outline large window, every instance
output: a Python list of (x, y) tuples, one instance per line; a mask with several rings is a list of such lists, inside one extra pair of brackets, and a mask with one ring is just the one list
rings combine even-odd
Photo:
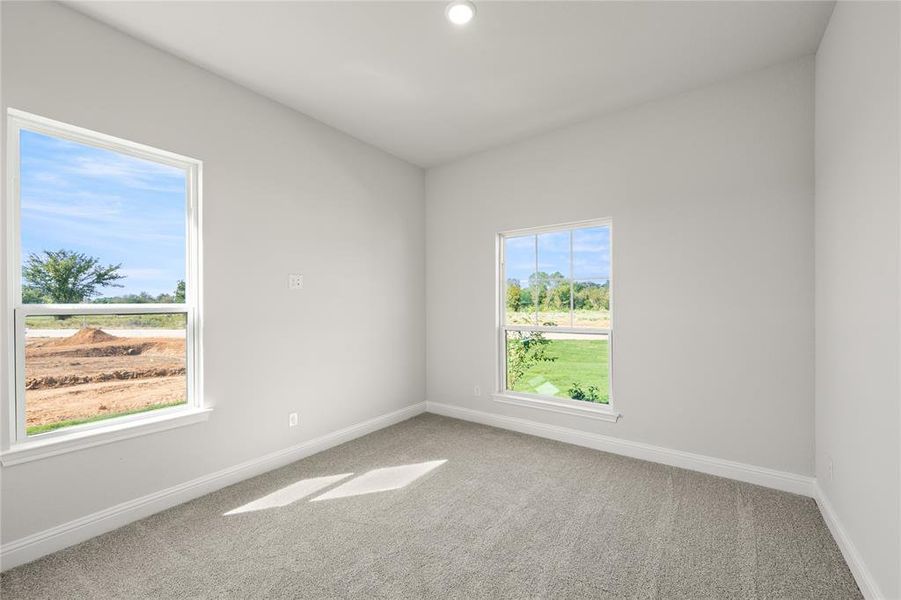
[(11, 440), (16, 443), (74, 432), (105, 428), (167, 415), (175, 416), (199, 407), (197, 326), (199, 299), (198, 255), (199, 161), (12, 110), (8, 118), (9, 188), (9, 275), (14, 383)]
[(503, 396), (556, 402), (560, 406), (591, 406), (608, 411), (611, 400), (612, 289), (611, 224), (608, 220), (575, 225), (503, 233), (499, 237), (499, 386)]

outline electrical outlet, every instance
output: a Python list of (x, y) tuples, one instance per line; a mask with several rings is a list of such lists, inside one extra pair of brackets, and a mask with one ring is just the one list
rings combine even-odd
[(475, 385), (473, 391), (474, 396), (479, 397), (477, 396), (481, 396), (481, 389), (479, 385)]
[(288, 279), (288, 288), (291, 290), (298, 290), (303, 288), (303, 274), (289, 274)]
[(294, 427), (298, 425), (298, 414), (296, 413), (290, 413), (289, 416), (289, 427)]
[(832, 458), (828, 455), (826, 458), (826, 477), (829, 482), (833, 481), (834, 477), (834, 466)]

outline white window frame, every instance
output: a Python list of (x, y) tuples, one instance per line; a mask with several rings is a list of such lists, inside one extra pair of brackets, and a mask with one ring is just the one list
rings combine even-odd
[[(496, 248), (497, 256), (497, 278), (496, 349), (497, 363), (494, 399), (499, 402), (615, 423), (622, 415), (614, 409), (614, 312), (613, 251), (613, 224), (610, 218), (592, 220), (506, 231), (497, 234)], [(607, 227), (610, 232), (610, 245), (611, 261), (609, 277), (609, 303), (610, 327), (604, 328), (541, 326), (536, 323), (532, 325), (507, 325), (506, 320), (506, 288), (507, 282), (504, 252), (506, 239), (510, 238), (551, 233), (570, 232), (570, 243), (572, 244), (572, 231), (594, 227)], [(549, 333), (585, 334), (604, 334), (608, 335), (609, 387), (607, 404), (521, 392), (515, 392), (506, 388), (506, 370), (507, 333), (513, 331), (531, 331)], [(569, 282), (573, 286), (572, 259), (572, 250), (571, 246)], [(572, 293), (570, 299), (572, 311)], [(536, 263), (538, 258), (536, 249)]]
[[(7, 301), (8, 351), (9, 359), (5, 369), (9, 383), (8, 441), (0, 454), (0, 463), (9, 465), (88, 446), (205, 420), (209, 411), (203, 404), (200, 321), (201, 307), (201, 259), (200, 218), (202, 161), (10, 108), (7, 115), (7, 212)], [(22, 129), (179, 168), (187, 174), (185, 304), (23, 304), (22, 299), (20, 176), (20, 133)], [(186, 359), (187, 401), (185, 405), (107, 419), (30, 436), (26, 435), (24, 358), (25, 320), (28, 316), (69, 314), (148, 314), (152, 313), (180, 313), (186, 315)]]

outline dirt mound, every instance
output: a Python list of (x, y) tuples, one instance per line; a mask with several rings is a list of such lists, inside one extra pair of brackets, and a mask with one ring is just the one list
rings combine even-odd
[(26, 379), (26, 389), (31, 390), (66, 387), (92, 383), (120, 380), (133, 380), (166, 377), (181, 376), (185, 375), (186, 369), (182, 366), (174, 367), (159, 367), (140, 369), (124, 369), (92, 374), (68, 374), (61, 376), (49, 376)]
[(57, 347), (62, 346), (75, 346), (105, 342), (115, 340), (116, 337), (105, 332), (98, 328), (85, 327), (81, 329), (73, 335), (66, 338), (55, 340), (49, 344)]
[(171, 357), (184, 359), (185, 355), (185, 339), (152, 338), (142, 345), (141, 354), (145, 356), (156, 357)]

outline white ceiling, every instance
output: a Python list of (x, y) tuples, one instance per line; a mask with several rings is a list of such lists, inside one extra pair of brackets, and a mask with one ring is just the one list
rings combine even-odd
[(476, 2), (479, 11), (468, 27), (454, 27), (444, 19), (445, 2), (251, 2), (135, 1), (103, 2), (79, 0), (68, 3), (78, 10), (416, 164), (430, 166), (619, 108), (695, 88), (729, 76), (814, 53), (834, 7), (832, 2)]

